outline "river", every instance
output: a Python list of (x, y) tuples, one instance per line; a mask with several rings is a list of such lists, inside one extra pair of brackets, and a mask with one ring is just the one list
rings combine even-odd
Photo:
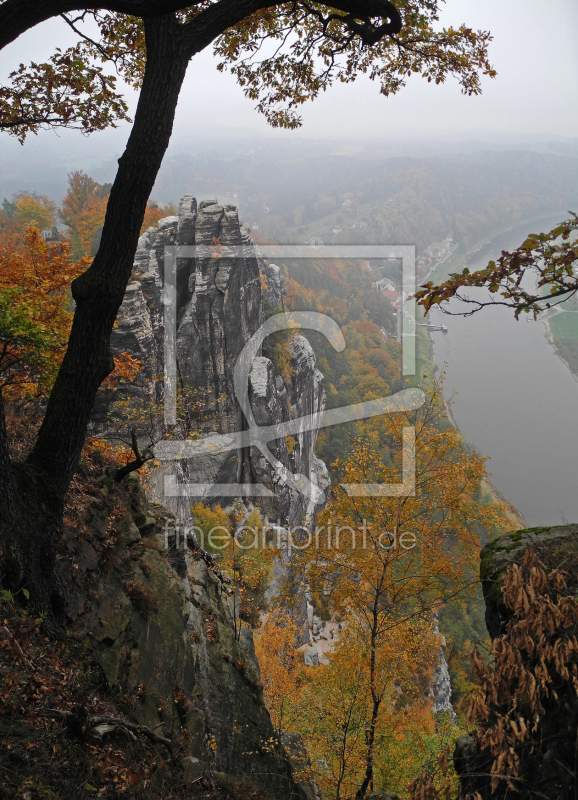
[[(503, 308), (484, 308), (470, 317), (448, 316), (437, 310), (430, 313), (431, 323), (448, 325), (448, 333), (431, 332), (434, 362), (445, 372), (445, 395), (450, 400), (453, 417), (464, 437), (479, 453), (489, 457), (488, 472), (495, 487), (522, 515), (529, 526), (558, 525), (566, 521), (578, 523), (578, 381), (558, 356), (546, 336), (546, 325), (539, 321), (514, 320), (513, 311)], [(550, 217), (495, 237), (468, 261), (469, 270), (480, 268), (499, 256), (502, 249), (512, 250), (521, 243), (528, 233), (548, 230), (561, 219)]]

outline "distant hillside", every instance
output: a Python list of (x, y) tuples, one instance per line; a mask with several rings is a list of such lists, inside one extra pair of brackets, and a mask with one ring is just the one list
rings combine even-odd
[[(328, 157), (311, 161), (272, 164), (258, 168), (264, 173), (257, 195), (248, 194), (252, 168), (247, 161), (230, 167), (229, 179), (237, 172), (241, 211), (247, 224), (257, 223), (260, 232), (277, 241), (302, 243), (313, 237), (322, 237), (325, 243), (367, 243), (415, 244), (420, 252), (430, 244), (450, 236), (466, 248), (496, 228), (539, 215), (578, 207), (578, 159), (572, 156), (524, 152), (488, 153), (469, 155), (445, 156), (420, 159), (411, 158), (373, 159), (366, 156), (348, 157)], [(243, 179), (248, 195), (243, 203)]]
[[(366, 243), (415, 244), (420, 251), (450, 235), (466, 249), (495, 229), (532, 217), (578, 209), (578, 147), (573, 142), (548, 143), (540, 149), (497, 149), (488, 143), (487, 151), (459, 145), (440, 153), (424, 142), (423, 156), (394, 155), (403, 149), (390, 147), (386, 139), (373, 145), (301, 140), (281, 135), (279, 139), (195, 140), (174, 147), (165, 158), (152, 195), (160, 203), (174, 202), (187, 191), (237, 205), (244, 223), (275, 242), (302, 243), (318, 236), (328, 243)], [(120, 134), (107, 145), (92, 137), (79, 143), (75, 138), (68, 149), (31, 140), (24, 148), (5, 138), (6, 152), (0, 168), (0, 201), (18, 191), (37, 191), (60, 204), (66, 189), (66, 172), (82, 169), (101, 184), (113, 180), (123, 143)], [(408, 146), (406, 152), (417, 152)]]

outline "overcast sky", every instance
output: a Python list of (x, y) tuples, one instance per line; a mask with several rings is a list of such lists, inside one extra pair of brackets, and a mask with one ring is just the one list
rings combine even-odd
[[(304, 134), (317, 137), (340, 135), (355, 138), (380, 131), (391, 133), (471, 134), (476, 137), (485, 132), (517, 134), (556, 134), (569, 137), (578, 136), (578, 3), (574, 0), (551, 0), (546, 4), (541, 0), (449, 0), (444, 8), (442, 22), (455, 25), (463, 22), (476, 29), (490, 30), (494, 37), (490, 50), (491, 61), (499, 73), (495, 80), (483, 79), (483, 96), (470, 98), (462, 96), (457, 81), (450, 78), (444, 86), (432, 85), (416, 76), (398, 96), (387, 99), (379, 95), (377, 86), (369, 80), (359, 80), (353, 84), (335, 86), (303, 110)], [(262, 129), (266, 127), (231, 78), (213, 72), (211, 53), (203, 53), (191, 64), (180, 104), (176, 130), (180, 132), (199, 118), (205, 122), (209, 118), (231, 128), (238, 126)]]
[[(379, 95), (377, 86), (365, 79), (348, 86), (336, 86), (303, 110), (304, 127), (296, 137), (333, 138), (338, 137), (359, 139), (368, 136), (416, 135), (475, 138), (528, 135), (578, 137), (578, 47), (575, 40), (578, 27), (578, 3), (573, 0), (484, 0), (448, 0), (443, 9), (442, 22), (455, 25), (465, 22), (471, 27), (491, 30), (494, 37), (490, 50), (491, 61), (499, 73), (495, 80), (483, 79), (483, 96), (470, 98), (463, 96), (456, 81), (450, 78), (445, 86), (434, 86), (415, 76), (398, 96), (386, 99)], [(287, 133), (270, 131), (230, 75), (218, 73), (210, 50), (196, 56), (190, 66), (178, 108), (174, 138), (183, 142), (188, 136), (209, 135), (219, 132), (224, 135), (255, 133), (280, 137)], [(49, 56), (55, 46), (65, 47), (73, 43), (73, 36), (62, 21), (51, 20), (28, 32), (0, 54), (0, 74), (4, 76), (21, 61), (38, 60)], [(99, 134), (91, 139), (96, 149), (106, 145), (118, 151), (127, 130), (120, 135)], [(40, 143), (54, 140), (54, 133), (41, 134)], [(0, 147), (6, 144), (6, 134), (1, 134)], [(130, 102), (134, 107), (135, 95), (131, 93)]]

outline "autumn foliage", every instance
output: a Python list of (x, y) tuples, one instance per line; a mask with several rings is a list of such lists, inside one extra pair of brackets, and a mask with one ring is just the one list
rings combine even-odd
[[(82, 171), (73, 171), (68, 176), (69, 185), (60, 210), (60, 218), (67, 226), (73, 252), (77, 257), (95, 255), (100, 241), (100, 235), (104, 223), (111, 185), (99, 183)], [(172, 205), (160, 207), (152, 200), (148, 203), (140, 233), (151, 227), (156, 227), (161, 218), (177, 213)]]
[[(41, 194), (20, 192), (11, 201), (5, 200), (0, 215), (0, 382), (5, 401), (36, 398), (47, 395), (54, 381), (65, 351), (72, 321), (73, 304), (69, 284), (88, 266), (95, 235), (104, 222), (109, 190), (81, 171), (69, 174), (69, 188), (59, 212), (54, 203)], [(139, 362), (124, 352), (115, 358), (115, 370), (104, 384), (104, 389), (116, 386), (119, 382), (134, 380), (140, 368)], [(40, 234), (41, 230), (53, 228), (58, 214), (68, 227), (67, 235), (46, 241)], [(168, 212), (151, 203), (144, 222), (148, 226), (156, 223)]]
[(147, 205), (141, 229), (141, 234), (150, 227), (157, 227), (160, 220), (168, 216), (175, 215), (178, 213), (172, 204), (161, 206), (158, 205), (151, 199)]
[(274, 609), (267, 617), (259, 628), (255, 640), (255, 647), (261, 670), (265, 700), (276, 730), (293, 732), (299, 730), (301, 719), (297, 693), (308, 676), (304, 664), (302, 654), (297, 648), (300, 631), (294, 618), (285, 609)]
[[(349, 495), (341, 486), (333, 486), (334, 497), (318, 516), (314, 535), (293, 554), (285, 595), (281, 593), (279, 610), (269, 615), (257, 637), (266, 699), (277, 727), (302, 734), (311, 757), (313, 774), (325, 797), (341, 800), (364, 797), (372, 791), (386, 789), (404, 795), (411, 780), (443, 751), (458, 731), (456, 724), (433, 714), (429, 690), (442, 639), (435, 629), (434, 613), (457, 596), (465, 596), (473, 589), (469, 576), (479, 551), (478, 528), (498, 528), (504, 523), (502, 506), (480, 503), (479, 488), (485, 473), (484, 459), (467, 451), (459, 433), (447, 423), (440, 386), (432, 386), (422, 409), (392, 415), (380, 420), (391, 457), (386, 465), (368, 439), (358, 441), (349, 460), (336, 466), (342, 484), (400, 484), (402, 480), (401, 452), (409, 446), (403, 435), (403, 427), (415, 429), (415, 493), (377, 496)], [(293, 575), (298, 582), (306, 580), (313, 604), (340, 627), (322, 667), (306, 667), (294, 653), (298, 630), (286, 618), (283, 604), (290, 606), (294, 594)], [(450, 780), (457, 792), (455, 772)]]
[(68, 234), (74, 254), (78, 257), (90, 255), (93, 238), (97, 230), (103, 224), (107, 205), (107, 197), (110, 186), (104, 187), (82, 171), (73, 171), (68, 176), (68, 191), (62, 202), (60, 213), (60, 218), (68, 227)]
[(534, 548), (528, 548), (520, 564), (511, 564), (501, 579), (503, 601), (512, 616), (503, 635), (493, 640), (492, 663), (488, 665), (475, 649), (472, 658), (479, 686), (472, 696), (468, 710), (468, 720), (474, 725), (473, 748), (490, 765), (489, 778), (482, 781), (486, 787), (483, 796), (505, 797), (513, 792), (522, 793), (524, 797), (569, 798), (575, 796), (577, 781), (575, 772), (576, 756), (575, 748), (578, 708), (578, 602), (567, 588), (567, 573), (560, 569), (547, 570)]
[(17, 192), (11, 201), (4, 199), (0, 216), (0, 240), (3, 247), (18, 248), (21, 239), (26, 230), (31, 227), (36, 227), (40, 231), (53, 228), (57, 215), (57, 205), (47, 197), (34, 192)]
[(72, 320), (70, 286), (71, 280), (82, 271), (84, 264), (73, 260), (67, 243), (46, 244), (35, 227), (26, 231), (16, 250), (6, 246), (0, 247), (0, 379), (5, 399), (31, 398), (46, 394), (50, 390), (65, 351)]

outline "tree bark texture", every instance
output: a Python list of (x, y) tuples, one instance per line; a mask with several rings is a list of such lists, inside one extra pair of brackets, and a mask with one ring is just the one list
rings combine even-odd
[(44, 419), (35, 445), (28, 459), (29, 464), (54, 475), (61, 495), (65, 494), (79, 459), (96, 394), (101, 383), (114, 367), (110, 351), (110, 336), (130, 275), (146, 206), (170, 138), (178, 97), (190, 57), (179, 36), (179, 29), (172, 14), (146, 21), (147, 60), (142, 90), (132, 132), (123, 155), (119, 160), (119, 168), (110, 194), (99, 251), (89, 269), (73, 282), (72, 291), (76, 306), (68, 347), (49, 399)]
[(57, 596), (53, 567), (67, 489), (75, 471), (85, 439), (87, 426), (99, 386), (114, 366), (109, 347), (112, 329), (130, 274), (147, 203), (170, 138), (178, 97), (190, 56), (190, 48), (183, 43), (174, 15), (146, 20), (147, 65), (133, 129), (112, 187), (99, 251), (90, 268), (73, 282), (72, 289), (76, 307), (68, 347), (48, 402), (45, 415), (36, 443), (25, 464), (10, 464), (4, 444), (6, 434), (2, 414), (0, 418), (0, 482), (12, 490), (0, 493), (0, 543), (3, 553), (0, 573), (5, 584), (16, 590), (23, 585), (37, 604), (55, 608)]

